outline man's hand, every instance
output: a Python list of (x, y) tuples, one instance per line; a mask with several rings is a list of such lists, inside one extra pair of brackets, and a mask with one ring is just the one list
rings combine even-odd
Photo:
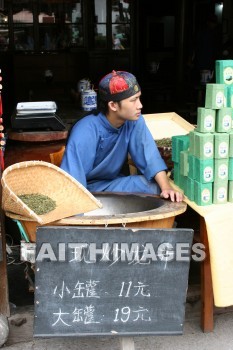
[(184, 197), (182, 193), (178, 191), (173, 189), (170, 184), (166, 173), (165, 171), (160, 171), (162, 172), (157, 173), (155, 177), (155, 181), (157, 182), (161, 189), (161, 193), (160, 195), (162, 198), (169, 199), (169, 197), (172, 202), (179, 202), (183, 201)]
[(173, 190), (175, 189), (169, 188), (171, 189), (166, 189), (161, 192), (160, 197), (167, 199), (170, 198), (171, 201), (174, 202), (182, 202), (184, 199), (184, 197), (182, 193), (178, 191)]

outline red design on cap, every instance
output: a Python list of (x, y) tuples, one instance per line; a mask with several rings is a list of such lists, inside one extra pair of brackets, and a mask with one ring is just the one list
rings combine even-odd
[(110, 78), (109, 87), (110, 93), (113, 94), (125, 91), (129, 89), (129, 86), (123, 77), (116, 73), (118, 72), (114, 71), (113, 70), (112, 75), (113, 75), (111, 79)]

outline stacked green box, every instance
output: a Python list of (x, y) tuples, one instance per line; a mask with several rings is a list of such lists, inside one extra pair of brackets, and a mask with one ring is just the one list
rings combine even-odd
[(229, 157), (233, 157), (233, 130), (229, 135)]
[(189, 152), (188, 157), (188, 175), (191, 179), (195, 180), (195, 160), (196, 158), (190, 153), (192, 152)]
[(189, 135), (178, 135), (172, 137), (172, 160), (174, 163), (174, 181), (179, 187), (185, 191), (186, 191), (187, 185), (187, 181), (186, 181), (188, 170), (188, 154), (186, 154), (189, 147)]
[(209, 183), (214, 181), (214, 160), (212, 159), (203, 160), (198, 158), (195, 158), (195, 180), (201, 183)]
[[(181, 146), (179, 137), (174, 137), (172, 147), (172, 149), (174, 144), (173, 157), (173, 161), (178, 159), (178, 162), (174, 162), (174, 181), (180, 188), (184, 190), (185, 195), (191, 200), (195, 201), (197, 204), (202, 206), (212, 204), (212, 183), (214, 179), (214, 165), (213, 154), (214, 146), (213, 142), (214, 138), (213, 134), (207, 133), (200, 133), (195, 130), (188, 135), (189, 139), (189, 142), (185, 144), (193, 145), (193, 148), (195, 155), (188, 149), (179, 151), (181, 147), (184, 147), (184, 143)], [(211, 152), (208, 151), (210, 147)]]
[(194, 201), (194, 181), (196, 180), (191, 179), (193, 178), (187, 177), (187, 183), (185, 195), (192, 201)]
[[(231, 182), (233, 179), (233, 60), (217, 60), (215, 63), (215, 68), (216, 84), (207, 84), (206, 88), (205, 109), (209, 108), (215, 110), (216, 114), (215, 120), (214, 141), (214, 151), (213, 153), (214, 161), (213, 203), (224, 203), (228, 200), (233, 202), (233, 186)], [(199, 177), (198, 177), (196, 169), (196, 180), (204, 181)], [(197, 130), (203, 132), (203, 127)], [(195, 149), (198, 147), (195, 143)], [(197, 153), (193, 154), (197, 157)], [(196, 137), (195, 142), (198, 140)], [(196, 168), (198, 167), (198, 162), (197, 164)]]
[(198, 107), (197, 114), (197, 124), (196, 131), (206, 133), (210, 133), (215, 131), (215, 124), (216, 112), (215, 110), (201, 107)]
[(174, 181), (176, 185), (180, 187), (180, 174), (179, 163), (177, 162), (172, 163), (174, 164), (174, 174), (173, 178), (174, 176)]
[(229, 181), (228, 184), (228, 200), (229, 202), (233, 202), (233, 181)]
[(225, 60), (220, 61), (216, 61), (216, 84), (207, 84), (206, 88), (205, 107), (198, 107), (197, 114), (197, 128), (193, 131), (189, 133), (189, 149), (181, 150), (179, 148), (174, 156), (177, 162), (177, 169), (179, 176), (177, 174), (177, 180), (184, 189), (185, 187), (185, 193), (190, 200), (194, 200), (199, 205), (221, 204), (227, 202), (227, 200), (233, 202), (233, 60)]
[(219, 159), (228, 158), (229, 154), (229, 134), (227, 133), (214, 133), (214, 158)]
[(185, 193), (187, 190), (187, 176), (181, 175), (180, 173), (180, 186), (179, 186)]
[(225, 85), (223, 84), (206, 84), (205, 106), (205, 108), (215, 109), (219, 109), (225, 107), (226, 107), (226, 101), (227, 99)]
[(227, 106), (231, 108), (233, 108), (233, 86), (231, 85), (232, 86), (228, 86), (227, 89)]
[(190, 131), (189, 136), (189, 152), (192, 154), (194, 154), (195, 144), (195, 131), (193, 130), (194, 131)]
[(229, 181), (233, 181), (233, 159), (231, 156), (229, 159), (229, 164), (228, 175), (228, 179)]
[(180, 154), (180, 174), (184, 176), (188, 176), (188, 152), (187, 150), (185, 151), (181, 151)]
[(172, 139), (172, 160), (173, 162), (178, 164), (179, 162), (179, 138), (177, 136), (173, 136)]
[(229, 107), (225, 107), (216, 111), (216, 128), (215, 126), (216, 132), (223, 133), (223, 132), (230, 133), (232, 129), (232, 118), (233, 112), (232, 114), (233, 109)]
[[(212, 203), (212, 183), (214, 179), (214, 162), (213, 158), (214, 146), (214, 135), (208, 132), (198, 132), (196, 129), (190, 132), (188, 136), (189, 141), (181, 144), (179, 136), (172, 138), (173, 162), (175, 159), (174, 168), (174, 181), (180, 188), (184, 190), (185, 195), (191, 200), (193, 200), (199, 205), (208, 205)], [(182, 148), (188, 147), (189, 144), (189, 149), (182, 150)]]
[(188, 150), (189, 146), (189, 136), (187, 135), (178, 135), (176, 136), (172, 136), (172, 161), (178, 163), (180, 162), (180, 152), (183, 151)]
[(228, 181), (215, 181), (213, 185), (213, 203), (216, 204), (223, 204), (227, 202), (228, 196)]
[(229, 85), (233, 84), (233, 60), (218, 60), (215, 62), (216, 78), (216, 83), (219, 84), (224, 84)]
[(212, 183), (208, 183), (204, 184), (196, 181), (194, 181), (194, 200), (198, 205), (203, 206), (212, 204)]
[(182, 175), (180, 172), (180, 164), (178, 163), (173, 163), (174, 165), (174, 183), (181, 188), (185, 193), (187, 186), (187, 176)]
[(228, 158), (226, 159), (215, 159), (214, 162), (214, 178), (216, 182), (222, 181), (226, 181), (228, 180), (229, 166), (229, 160)]
[(200, 133), (196, 131), (194, 131), (194, 143), (195, 141), (194, 150), (194, 156), (201, 159), (209, 159), (213, 158), (214, 144), (214, 138), (213, 134), (209, 133)]

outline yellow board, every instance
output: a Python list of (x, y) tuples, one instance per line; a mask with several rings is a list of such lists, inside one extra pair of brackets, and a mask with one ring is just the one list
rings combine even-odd
[(194, 130), (195, 127), (180, 116), (174, 112), (168, 112), (170, 113), (151, 114), (147, 114), (143, 115), (143, 116), (148, 127), (154, 139), (155, 140), (159, 140), (165, 138), (171, 138), (172, 136), (181, 135), (185, 135), (189, 133), (190, 131)]

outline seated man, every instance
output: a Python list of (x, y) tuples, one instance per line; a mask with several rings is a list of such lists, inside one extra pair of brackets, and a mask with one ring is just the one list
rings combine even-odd
[[(141, 90), (135, 76), (130, 73), (123, 71), (113, 71), (102, 78), (99, 84), (99, 107), (98, 111), (93, 111), (75, 124), (72, 129), (68, 140), (64, 156), (62, 161), (61, 168), (67, 172), (86, 187), (91, 192), (107, 191), (114, 192), (123, 192), (157, 194), (164, 198), (169, 198), (173, 201), (183, 201), (183, 195), (179, 192), (173, 190), (170, 185), (166, 173), (166, 166), (164, 161), (161, 157), (154, 140), (141, 114), (142, 105), (140, 100)], [(134, 175), (124, 176), (121, 171), (128, 154), (129, 153), (135, 165), (142, 175)]]

